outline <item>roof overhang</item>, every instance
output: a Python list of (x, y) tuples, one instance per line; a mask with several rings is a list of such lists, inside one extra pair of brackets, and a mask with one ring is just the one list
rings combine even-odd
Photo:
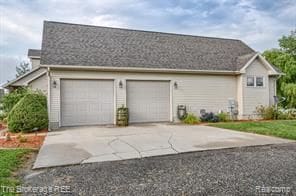
[(268, 70), (268, 75), (284, 75), (284, 73), (281, 73), (274, 69), (274, 68), (260, 53), (256, 53), (241, 69), (239, 72), (242, 74), (246, 73), (247, 68), (258, 58), (269, 71)]
[(28, 72), (13, 80), (6, 83), (7, 84), (2, 85), (3, 88), (8, 88), (12, 86), (16, 87), (21, 86), (27, 86), (29, 83), (45, 74), (47, 72), (45, 71), (44, 71), (35, 76), (34, 78), (30, 79), (27, 81), (22, 85), (15, 85), (15, 83), (29, 75), (40, 69), (40, 67), (36, 67), (38, 68), (35, 68)]
[(241, 73), (238, 71), (210, 70), (199, 70), (179, 69), (174, 69), (154, 68), (146, 68), (126, 67), (117, 67), (97, 66), (89, 66), (69, 65), (40, 65), (40, 67), (44, 67), (51, 68), (51, 70), (55, 70), (53, 69), (60, 70), (87, 70), (104, 71), (108, 72), (113, 71), (130, 72), (134, 72), (155, 73), (179, 73), (198, 74), (203, 74), (224, 75), (238, 75)]
[(33, 59), (40, 59), (42, 57), (38, 56), (28, 56), (28, 58)]

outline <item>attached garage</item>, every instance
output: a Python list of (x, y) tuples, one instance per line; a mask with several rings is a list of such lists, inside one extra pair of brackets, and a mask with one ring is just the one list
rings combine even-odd
[(91, 80), (61, 79), (61, 126), (89, 125), (112, 124), (114, 123), (114, 80)]
[(128, 80), (126, 88), (127, 88), (127, 106), (129, 109), (129, 120), (131, 123), (144, 122), (163, 122), (170, 121), (170, 81), (136, 81)]

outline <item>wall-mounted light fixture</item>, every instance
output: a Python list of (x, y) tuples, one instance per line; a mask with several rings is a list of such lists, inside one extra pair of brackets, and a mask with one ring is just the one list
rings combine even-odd
[(178, 89), (178, 85), (177, 82), (174, 82), (174, 88), (177, 89)]
[(57, 83), (54, 79), (53, 84), (53, 88), (56, 88), (57, 87)]
[(119, 88), (123, 88), (123, 83), (120, 79), (119, 84)]

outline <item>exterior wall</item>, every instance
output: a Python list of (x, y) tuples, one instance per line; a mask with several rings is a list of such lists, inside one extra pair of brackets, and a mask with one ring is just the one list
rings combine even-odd
[[(126, 105), (126, 80), (165, 80), (170, 81), (171, 97), (171, 108), (172, 112), (171, 121), (178, 121), (177, 114), (177, 105), (181, 104), (185, 104), (189, 112), (199, 115), (201, 109), (206, 109), (206, 111), (218, 112), (219, 110), (228, 111), (228, 98), (237, 99), (237, 77), (235, 76), (185, 74), (175, 74), (147, 73), (107, 72), (87, 71), (65, 71), (51, 70), (51, 83), (55, 80), (57, 84), (56, 88), (51, 87), (50, 97), (51, 107), (50, 116), (51, 128), (58, 128), (60, 125), (60, 79), (63, 78), (86, 79), (114, 79), (115, 85), (115, 94), (116, 98), (115, 102), (116, 108)], [(119, 82), (123, 81), (123, 88), (119, 88)], [(174, 84), (176, 81), (178, 85), (177, 89), (174, 88)]]
[(38, 90), (42, 91), (47, 97), (48, 86), (47, 77), (45, 73), (44, 75), (43, 75), (40, 77), (36, 79), (29, 83), (29, 86), (34, 90)]
[(31, 58), (30, 60), (32, 65), (32, 69), (36, 68), (40, 66), (40, 58)]
[(36, 77), (42, 73), (43, 73), (47, 70), (45, 68), (41, 68), (37, 70), (22, 78), (14, 83), (13, 86), (26, 86), (27, 84), (27, 82), (32, 80)]
[[(242, 112), (240, 118), (247, 119), (258, 118), (257, 114), (256, 113), (256, 107), (260, 105), (267, 106), (269, 106), (270, 100), (270, 92), (269, 88), (270, 88), (269, 82), (268, 69), (257, 59), (246, 69), (246, 73), (241, 76), (242, 78), (241, 83), (242, 81), (242, 86), (243, 90), (242, 93), (242, 97), (243, 101)], [(247, 76), (263, 76), (264, 80), (264, 86), (262, 87), (248, 87), (247, 84)]]

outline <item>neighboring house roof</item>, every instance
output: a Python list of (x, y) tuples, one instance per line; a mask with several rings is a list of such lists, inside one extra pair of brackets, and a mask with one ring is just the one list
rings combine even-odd
[(39, 57), (40, 59), (41, 54), (41, 50), (37, 49), (29, 49), (28, 52), (28, 57)]
[(104, 27), (65, 23), (44, 21), (44, 25), (41, 55), (41, 65), (86, 66), (115, 67), (121, 67), (161, 69), (203, 70), (228, 71), (238, 71), (257, 53), (240, 40), (197, 36), (167, 33), (155, 32)]
[[(46, 69), (45, 68), (37, 67), (24, 74), (13, 80), (8, 82), (1, 87), (6, 88), (7, 88), (11, 86), (25, 86), (29, 83), (38, 78), (46, 73)], [(20, 82), (21, 80), (25, 80), (24, 81)]]

